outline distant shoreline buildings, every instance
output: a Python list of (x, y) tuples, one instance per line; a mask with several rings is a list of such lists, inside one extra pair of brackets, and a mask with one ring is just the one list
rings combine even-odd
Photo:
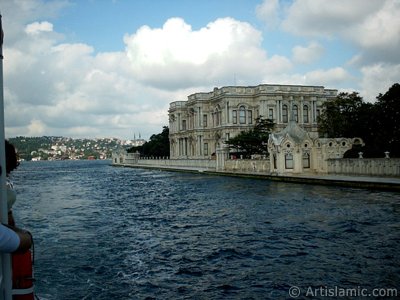
[(132, 140), (127, 140), (125, 144), (126, 145), (128, 145), (134, 147), (138, 147), (144, 145), (146, 142), (147, 141), (141, 138), (141, 136), (140, 132), (138, 138), (136, 138), (136, 134), (134, 134), (134, 139)]
[(111, 153), (119, 149), (124, 149), (131, 146), (136, 143), (138, 144), (146, 142), (142, 139), (128, 140), (122, 140), (115, 138), (102, 138), (88, 139), (90, 138), (78, 139), (65, 137), (47, 136), (43, 137), (18, 137), (10, 138), (9, 141), (17, 148), (21, 160), (33, 161), (46, 160), (63, 160), (67, 159), (76, 160), (92, 158), (101, 159), (106, 159), (111, 157)]

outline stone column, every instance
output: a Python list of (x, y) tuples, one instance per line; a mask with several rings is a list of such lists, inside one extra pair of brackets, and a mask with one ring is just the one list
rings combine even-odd
[(140, 154), (137, 150), (133, 155), (135, 165), (136, 164), (137, 164), (140, 157)]
[(216, 170), (219, 171), (223, 171), (225, 168), (225, 163), (226, 159), (228, 159), (229, 152), (229, 148), (227, 146), (223, 146), (217, 149), (216, 150)]

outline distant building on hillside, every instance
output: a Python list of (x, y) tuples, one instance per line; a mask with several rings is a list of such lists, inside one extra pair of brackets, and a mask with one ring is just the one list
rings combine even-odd
[(317, 119), (321, 112), (326, 101), (337, 96), (337, 90), (327, 89), (321, 86), (278, 85), (263, 84), (256, 86), (232, 86), (216, 88), (211, 92), (205, 93), (196, 93), (188, 96), (188, 101), (177, 101), (170, 103), (169, 114), (170, 158), (210, 158), (223, 145), (226, 140), (235, 136), (242, 131), (252, 128), (257, 117), (262, 116), (273, 120), (276, 125), (275, 130), (281, 132), (288, 124), (292, 117), (298, 125), (307, 132), (311, 138), (317, 138)]
[(141, 138), (141, 134), (139, 132), (139, 138), (136, 138), (136, 134), (134, 134), (134, 138), (133, 140), (129, 140), (124, 144), (129, 145), (135, 147), (137, 147), (142, 146), (145, 142), (146, 144), (146, 140), (145, 140)]

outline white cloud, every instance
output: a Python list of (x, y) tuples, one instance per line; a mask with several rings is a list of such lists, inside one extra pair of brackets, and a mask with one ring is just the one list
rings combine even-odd
[(315, 85), (322, 85), (330, 87), (334, 87), (353, 80), (352, 76), (342, 67), (336, 67), (331, 69), (325, 70), (317, 70), (311, 71), (305, 74), (305, 80), (306, 84)]
[(384, 1), (382, 7), (374, 13), (369, 15), (361, 22), (356, 23), (353, 30), (348, 31), (348, 35), (355, 40), (361, 45), (367, 47), (373, 47), (377, 45), (388, 46), (398, 46), (400, 39), (400, 20), (399, 16), (400, 12), (400, 1), (397, 0), (393, 1)]
[(320, 44), (316, 42), (311, 42), (307, 47), (297, 46), (296, 46), (292, 49), (293, 57), (293, 61), (297, 63), (304, 64), (309, 64), (315, 62), (323, 55), (324, 51), (324, 47)]
[(367, 1), (361, 0), (338, 0), (334, 1), (324, 0), (315, 1), (311, 0), (296, 0), (289, 7), (282, 26), (287, 30), (298, 35), (307, 36), (331, 37), (337, 33), (343, 33), (364, 20), (370, 15), (375, 13), (382, 5), (384, 1), (378, 0)]
[(400, 64), (392, 65), (377, 63), (379, 64), (370, 65), (362, 68), (361, 70), (363, 78), (361, 84), (361, 89), (360, 93), (366, 101), (371, 102), (375, 102), (376, 98), (380, 93), (384, 94), (394, 83), (399, 83), (400, 73)]
[(40, 33), (41, 32), (49, 32), (53, 31), (53, 24), (50, 23), (46, 21), (42, 22), (35, 22), (27, 25), (25, 29), (25, 32), (28, 34), (35, 35)]
[(309, 37), (335, 39), (340, 38), (345, 40), (358, 49), (359, 53), (358, 62), (362, 63), (387, 62), (400, 62), (398, 51), (400, 44), (400, 0), (374, 0), (370, 1), (358, 0), (349, 1), (345, 0), (330, 1), (326, 0), (315, 1), (311, 0), (296, 0), (288, 9), (281, 26), (287, 31), (300, 36)]
[(280, 5), (279, 4), (279, 0), (264, 0), (262, 4), (258, 5), (256, 8), (256, 13), (258, 18), (264, 21), (269, 28), (274, 28), (278, 25), (280, 21), (279, 14)]
[[(163, 26), (156, 28), (144, 26), (124, 36), (125, 48), (118, 52), (99, 53), (90, 45), (83, 43), (69, 43), (49, 21), (68, 5), (68, 1), (56, 1), (33, 0), (29, 1), (6, 1), (2, 4), (3, 22), (6, 32), (4, 69), (5, 81), (6, 131), (7, 135), (58, 135), (87, 137), (100, 136), (132, 137), (134, 132), (140, 132), (146, 138), (160, 131), (162, 126), (168, 124), (168, 107), (170, 102), (184, 99), (192, 93), (212, 90), (214, 86), (239, 85), (256, 85), (262, 83), (306, 84), (323, 85), (331, 88), (356, 86), (354, 77), (342, 66), (330, 66), (303, 73), (296, 70), (297, 64), (311, 64), (322, 59), (325, 52), (321, 39), (330, 36), (336, 39), (344, 38), (360, 48), (346, 68), (363, 65), (361, 85), (364, 93), (371, 94), (375, 88), (383, 92), (400, 76), (399, 64), (388, 63), (390, 56), (392, 61), (396, 59), (393, 49), (398, 48), (398, 29), (396, 16), (398, 1), (348, 1), (335, 2), (299, 0), (284, 5), (276, 0), (264, 1), (257, 9), (257, 15), (274, 26), (281, 24), (291, 33), (304, 35), (305, 41), (292, 48), (292, 57), (287, 57), (278, 53), (270, 54), (263, 47), (263, 38), (267, 39), (266, 44), (275, 43), (274, 34), (266, 35), (249, 23), (229, 18), (220, 18), (195, 30), (183, 18), (173, 18), (165, 21)], [(377, 51), (379, 45), (388, 46), (386, 52)], [(364, 25), (371, 32), (363, 32)], [(385, 54), (383, 58), (377, 57), (381, 53)], [(310, 35), (314, 41), (307, 40)]]
[[(294, 81), (301, 81), (307, 84), (323, 84), (330, 85), (335, 84), (339, 87), (343, 87), (354, 90), (359, 89), (364, 97), (370, 101), (374, 99), (379, 92), (383, 93), (394, 83), (399, 81), (400, 75), (399, 65), (400, 61), (399, 51), (400, 47), (400, 0), (373, 0), (369, 1), (359, 0), (337, 0), (333, 1), (325, 0), (295, 0), (291, 2), (279, 2), (279, 7), (275, 7), (277, 2), (265, 0), (260, 8), (258, 16), (268, 24), (269, 16), (273, 20), (279, 17), (280, 28), (291, 34), (307, 39), (312, 38), (318, 45), (327, 41), (341, 50), (344, 45), (351, 48), (352, 56), (342, 63), (346, 68), (340, 65), (331, 67), (327, 70), (317, 70), (311, 71), (306, 74), (288, 75)], [(297, 46), (292, 49), (294, 63), (309, 63), (322, 54), (322, 49), (310, 43), (308, 47), (301, 47)], [(357, 79), (350, 74), (350, 69), (352, 74), (362, 74)], [(263, 16), (261, 12), (262, 7), (267, 8)], [(336, 50), (336, 56), (341, 56), (340, 50)]]
[[(245, 82), (250, 82), (264, 73), (268, 71), (268, 66), (275, 61), (275, 57), (271, 62), (267, 57), (267, 53), (261, 47), (262, 38), (261, 33), (249, 24), (229, 18), (219, 19), (196, 31), (182, 19), (178, 18), (168, 19), (162, 28), (150, 28), (146, 26), (141, 27), (135, 34), (125, 36), (126, 49), (135, 77), (143, 83), (159, 88), (169, 90), (186, 88), (192, 86), (200, 86), (206, 84), (213, 86), (227, 84), (235, 74)], [(281, 70), (280, 65), (275, 65), (275, 73)], [(286, 64), (281, 67), (286, 68)]]
[(399, 51), (400, 47), (400, 1), (396, 0), (382, 2), (383, 6), (374, 13), (369, 15), (361, 22), (357, 23), (351, 28), (343, 33), (343, 36), (362, 48), (360, 60), (365, 63), (388, 62), (400, 63)]
[[(19, 47), (19, 44), (9, 45), (5, 48), (5, 75), (7, 79), (5, 89), (7, 135), (35, 135), (98, 136), (107, 136), (130, 137), (133, 133), (133, 126), (137, 126), (137, 130), (142, 132), (144, 137), (161, 130), (161, 125), (167, 125), (167, 117), (157, 119), (158, 126), (148, 125), (149, 118), (140, 118), (140, 113), (157, 110), (161, 103), (166, 115), (165, 102), (171, 100), (168, 96), (160, 97), (158, 92), (135, 82), (126, 54), (121, 52), (94, 54), (93, 48), (84, 44), (58, 44), (44, 33), (35, 38), (34, 47)], [(37, 48), (41, 49), (39, 55)]]
[[(308, 85), (323, 86), (327, 88), (337, 89), (341, 90), (346, 89), (353, 84), (354, 84), (355, 78), (345, 69), (341, 67), (336, 67), (328, 69), (318, 69), (304, 73), (296, 73), (292, 72), (286, 73), (274, 74), (270, 76), (264, 78), (263, 82), (268, 83), (272, 83), (293, 85)], [(349, 89), (353, 91), (355, 89)]]
[[(16, 16), (16, 18), (3, 17), (3, 26), (6, 32), (6, 40), (4, 46), (5, 108), (6, 130), (7, 136), (24, 135), (58, 135), (91, 137), (92, 136), (108, 136), (129, 137), (133, 135), (133, 126), (146, 137), (160, 131), (162, 125), (167, 125), (167, 109), (164, 104), (172, 100), (168, 95), (137, 83), (134, 78), (127, 55), (123, 52), (103, 53), (95, 54), (92, 46), (85, 44), (76, 44), (60, 43), (60, 34), (56, 32), (49, 22), (29, 19), (29, 9), (34, 19), (48, 16), (47, 3), (40, 1), (32, 1), (33, 5), (10, 1), (3, 12), (3, 16)], [(149, 123), (149, 118), (140, 115), (147, 112), (158, 111), (160, 106), (164, 109), (165, 116), (156, 120), (158, 126)], [(43, 16), (36, 9), (42, 5)], [(53, 7), (58, 6), (53, 2), (48, 4)]]

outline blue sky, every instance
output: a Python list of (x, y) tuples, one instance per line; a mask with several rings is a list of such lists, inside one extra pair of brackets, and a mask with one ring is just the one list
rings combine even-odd
[(63, 33), (73, 40), (90, 44), (94, 46), (97, 51), (120, 51), (124, 46), (122, 38), (124, 34), (133, 32), (143, 25), (147, 25), (154, 28), (162, 27), (166, 20), (170, 18), (179, 17), (184, 18), (195, 30), (200, 28), (220, 17), (231, 17), (249, 22), (253, 22), (257, 26), (261, 25), (261, 22), (254, 18), (255, 10), (255, 6), (261, 2), (257, 0), (239, 0), (235, 1), (229, 0), (208, 1), (180, 0), (154, 0), (150, 1), (126, 0), (118, 0), (114, 1), (102, 0), (83, 0), (73, 2), (63, 11), (59, 18), (56, 19), (54, 23), (60, 30)]
[(344, 91), (357, 91), (368, 101), (374, 101), (377, 94), (386, 92), (393, 83), (400, 81), (400, 19), (400, 0), (282, 0), (150, 0), (4, 0), (0, 4), (5, 34), (4, 49), (4, 71), (6, 136), (23, 136), (58, 135), (76, 137), (115, 137), (129, 139), (140, 133), (145, 139), (160, 131), (168, 122), (167, 110), (170, 102), (185, 99), (192, 93), (210, 91), (215, 87), (231, 85), (286, 84), (319, 85)]

